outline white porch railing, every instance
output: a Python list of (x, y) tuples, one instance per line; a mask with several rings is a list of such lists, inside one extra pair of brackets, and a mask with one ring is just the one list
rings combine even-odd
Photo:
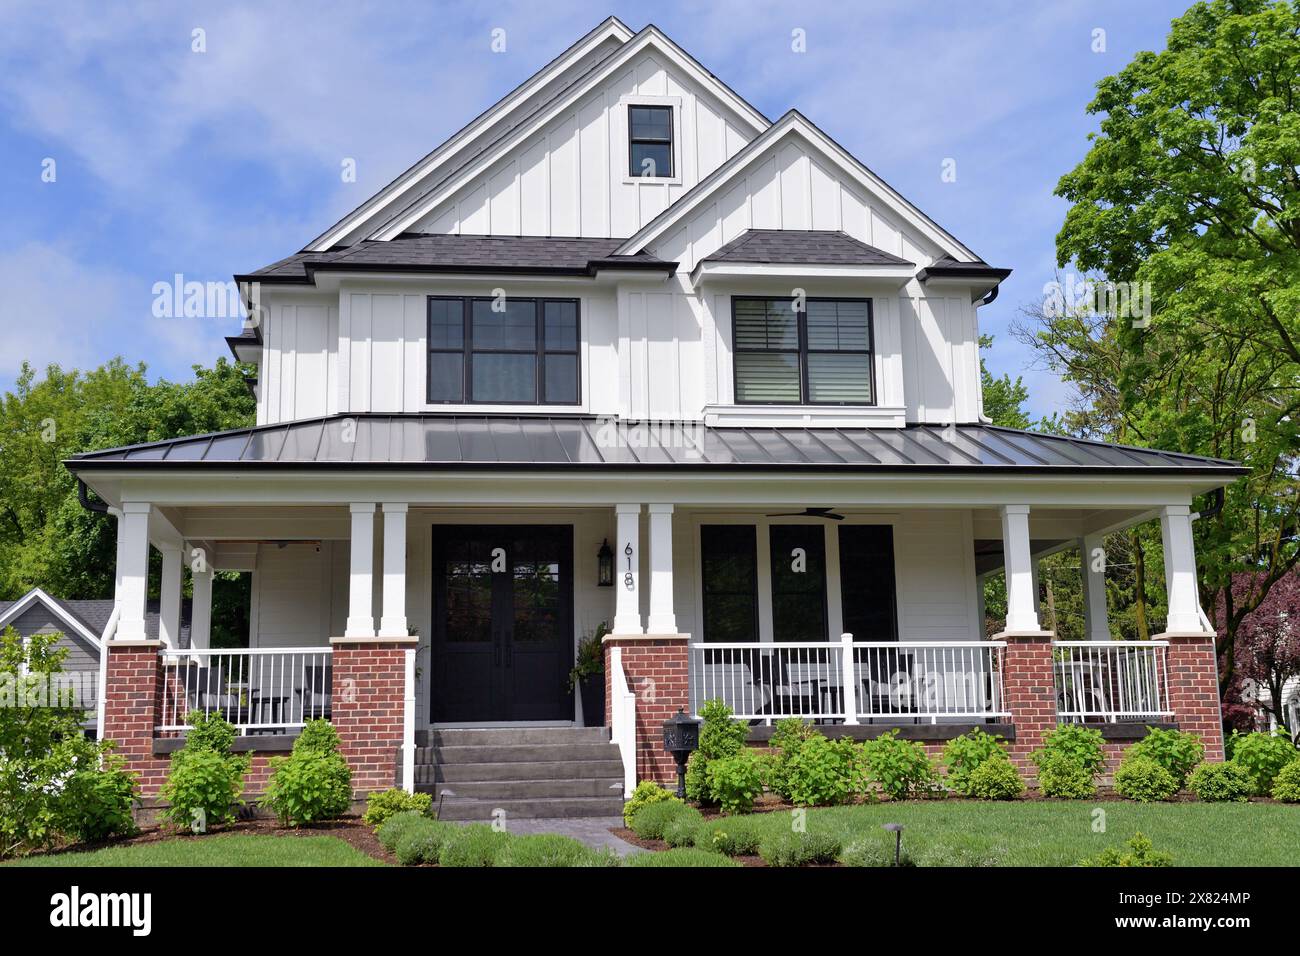
[(739, 719), (773, 721), (788, 717), (849, 723), (872, 722), (937, 722), (941, 719), (986, 720), (1008, 716), (1002, 704), (1002, 642), (854, 642), (851, 635), (843, 635), (839, 642), (762, 643), (695, 643), (691, 645), (691, 707), (696, 716), (705, 700), (722, 699)]
[(611, 737), (619, 749), (624, 771), (624, 797), (630, 798), (636, 786), (636, 695), (630, 690), (622, 664), (622, 647), (613, 647), (610, 654), (611, 706)]
[(240, 733), (284, 733), (302, 728), (307, 720), (331, 718), (332, 692), (332, 647), (311, 647), (307, 648), (160, 649), (163, 664), (162, 715), (158, 731), (178, 731), (187, 729), (187, 715), (195, 709), (206, 714), (218, 713), (237, 727)]
[(1052, 644), (1059, 718), (1073, 721), (1100, 720), (1111, 722), (1150, 720), (1173, 716), (1168, 707), (1167, 641), (1057, 641)]

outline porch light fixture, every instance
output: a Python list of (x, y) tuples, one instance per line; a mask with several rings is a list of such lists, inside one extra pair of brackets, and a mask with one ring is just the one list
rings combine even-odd
[(612, 550), (606, 538), (598, 552), (598, 587), (612, 587), (614, 576), (614, 559)]
[(887, 831), (894, 832), (896, 836), (896, 845), (894, 866), (901, 866), (901, 843), (902, 833), (904, 826), (898, 823), (885, 823), (882, 828)]
[(677, 765), (678, 777), (677, 798), (685, 799), (685, 779), (687, 763), (690, 753), (698, 749), (700, 721), (685, 715), (680, 706), (677, 713), (662, 724), (663, 734), (664, 750), (672, 754)]

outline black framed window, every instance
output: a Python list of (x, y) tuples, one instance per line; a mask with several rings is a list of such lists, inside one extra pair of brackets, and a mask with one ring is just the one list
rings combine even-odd
[(874, 404), (872, 314), (871, 299), (806, 298), (801, 309), (795, 299), (734, 297), (732, 305), (735, 400), (742, 404), (790, 404), (867, 405)]
[(758, 615), (757, 529), (752, 525), (702, 525), (701, 530), (703, 613), (703, 635), (706, 642), (755, 642), (759, 640)]
[(580, 400), (579, 371), (579, 305), (577, 299), (448, 297), (430, 297), (428, 307), (428, 372), (427, 397), (430, 404), (578, 404)]
[(773, 637), (776, 642), (809, 642), (829, 640), (826, 600), (825, 528), (820, 525), (774, 524), (769, 527), (773, 621)]
[(628, 110), (629, 148), (629, 174), (634, 177), (655, 178), (669, 178), (673, 177), (673, 110), (671, 106), (647, 106), (629, 105)]
[(893, 641), (898, 640), (893, 530), (890, 525), (843, 525), (838, 528), (840, 559), (841, 595), (845, 633), (851, 633), (856, 641)]

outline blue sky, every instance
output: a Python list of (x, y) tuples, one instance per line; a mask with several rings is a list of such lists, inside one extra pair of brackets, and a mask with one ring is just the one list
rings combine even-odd
[[(22, 361), (92, 367), (116, 355), (147, 363), (152, 374), (176, 379), (226, 353), (221, 337), (237, 330), (238, 320), (154, 318), (152, 285), (173, 277), (220, 282), (294, 252), (612, 12), (637, 30), (648, 21), (643, 3), (503, 2), (185, 2), (89, 3), (5, 1), (0, 12), (0, 388), (10, 387)], [(1035, 416), (1066, 407), (1070, 392), (1050, 374), (1027, 367), (1031, 357), (1004, 330), (1054, 276), (1054, 242), (1066, 205), (1051, 195), (1058, 179), (1083, 157), (1094, 121), (1084, 113), (1097, 80), (1122, 68), (1138, 50), (1162, 48), (1170, 23), (1191, 0), (1074, 0), (960, 3), (913, 0), (668, 3), (654, 4), (653, 22), (771, 119), (795, 106), (989, 262), (1016, 270), (995, 304), (980, 311), (982, 329), (998, 337), (988, 360), (993, 371), (1025, 375)], [(356, 183), (341, 181), (342, 159), (356, 159)], [(506, 52), (489, 49), (493, 28), (506, 30)], [(806, 53), (790, 51), (794, 29), (806, 31)], [(206, 53), (191, 51), (194, 29), (205, 31)], [(956, 160), (956, 182), (940, 178), (946, 159)], [(41, 180), (46, 159), (54, 159), (55, 181)], [(1097, 29), (1105, 31), (1105, 52), (1093, 52)]]

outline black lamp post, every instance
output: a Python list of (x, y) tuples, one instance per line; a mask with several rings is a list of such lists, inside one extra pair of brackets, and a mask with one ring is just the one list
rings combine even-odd
[(609, 587), (613, 586), (614, 570), (614, 562), (612, 550), (606, 538), (598, 552), (598, 587)]
[(698, 749), (700, 722), (684, 714), (683, 709), (679, 708), (676, 714), (662, 724), (665, 751), (672, 754), (677, 765), (678, 779), (677, 797), (685, 798), (685, 779), (687, 763), (690, 753)]
[(896, 823), (887, 823), (882, 826), (887, 831), (894, 832), (896, 836), (895, 866), (901, 866), (901, 838), (904, 825)]

